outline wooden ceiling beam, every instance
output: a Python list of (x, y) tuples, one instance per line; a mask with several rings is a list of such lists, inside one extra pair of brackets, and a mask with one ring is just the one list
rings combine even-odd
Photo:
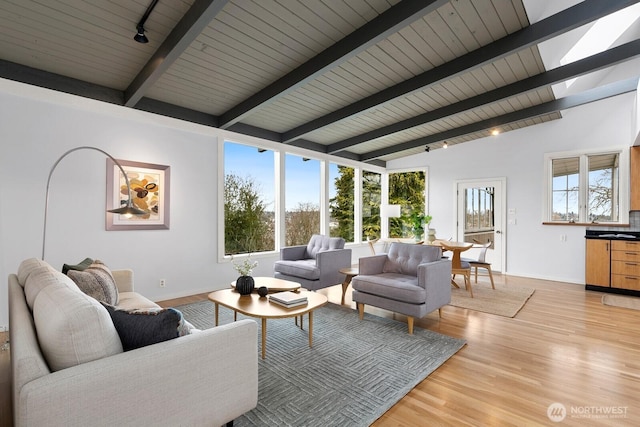
[(182, 54), (185, 50), (208, 25), (230, 0), (196, 0), (143, 68), (137, 75), (125, 91), (125, 106), (134, 107), (144, 96), (146, 92)]
[(380, 138), (457, 114), (492, 103), (507, 99), (520, 94), (564, 81), (619, 64), (640, 55), (640, 39), (639, 39), (577, 61), (478, 95), (417, 116), (388, 125), (329, 145), (327, 151), (330, 155), (348, 148), (375, 139)]
[(580, 3), (514, 33), (425, 72), (337, 110), (303, 124), (283, 133), (283, 142), (288, 143), (318, 129), (363, 112), (369, 109), (415, 91), (427, 88), (461, 74), (472, 70), (521, 50), (557, 36), (596, 20), (602, 17), (639, 2), (640, 0), (611, 0), (604, 2), (600, 0), (586, 0)]
[(638, 77), (613, 83), (574, 95), (569, 96), (530, 107), (485, 120), (477, 122), (391, 146), (361, 154), (359, 160), (366, 162), (391, 154), (411, 149), (481, 131), (488, 130), (511, 123), (590, 103), (626, 93), (635, 91), (638, 86)]
[(378, 16), (295, 69), (224, 113), (220, 116), (220, 127), (225, 130), (259, 109), (271, 104), (314, 79), (328, 70), (350, 59), (405, 27), (416, 20), (449, 2), (448, 0), (404, 0), (390, 8)]

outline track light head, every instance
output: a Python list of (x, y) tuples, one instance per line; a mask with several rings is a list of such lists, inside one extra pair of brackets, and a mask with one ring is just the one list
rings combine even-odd
[(149, 41), (147, 37), (145, 35), (145, 30), (143, 26), (139, 25), (138, 27), (137, 25), (137, 33), (134, 37), (134, 40), (140, 43), (148, 43)]
[(446, 140), (443, 144), (443, 148), (446, 149), (448, 146), (448, 144)]
[(425, 146), (425, 152), (429, 152), (430, 151), (430, 147), (428, 146), (429, 145)]
[(144, 25), (150, 14), (156, 5), (159, 0), (152, 0), (151, 4), (148, 7), (143, 16), (136, 26), (137, 32), (138, 33), (134, 36), (134, 40), (140, 43), (146, 43), (150, 42), (144, 33), (145, 33)]

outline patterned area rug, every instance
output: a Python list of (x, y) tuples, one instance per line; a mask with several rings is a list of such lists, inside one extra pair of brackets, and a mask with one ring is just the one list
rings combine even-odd
[[(472, 286), (474, 297), (470, 297), (469, 292), (464, 289), (464, 287), (458, 288), (452, 287), (452, 300), (450, 304), (454, 306), (507, 317), (513, 317), (520, 311), (527, 301), (534, 294), (534, 289), (528, 288), (504, 288), (497, 285), (495, 290), (488, 285), (482, 284), (474, 284), (472, 278)], [(462, 279), (460, 279), (460, 286), (462, 286)]]
[[(259, 359), (259, 388), (258, 407), (234, 421), (234, 426), (367, 426), (372, 423), (449, 358), (465, 345), (465, 341), (415, 327), (413, 336), (409, 335), (405, 323), (366, 314), (361, 322), (355, 309), (329, 304), (314, 311), (313, 348), (309, 349), (307, 331), (295, 326), (294, 319), (280, 319), (268, 320), (266, 360)], [(213, 327), (213, 305), (208, 300), (176, 307), (183, 312), (185, 319), (201, 329)], [(220, 307), (220, 324), (233, 321), (232, 310)], [(305, 315), (305, 329), (309, 319)], [(259, 354), (259, 341), (255, 352)], [(238, 319), (247, 318), (239, 314)]]
[(631, 296), (618, 295), (614, 294), (605, 294), (602, 298), (602, 304), (612, 306), (627, 308), (631, 309), (640, 310), (640, 298)]

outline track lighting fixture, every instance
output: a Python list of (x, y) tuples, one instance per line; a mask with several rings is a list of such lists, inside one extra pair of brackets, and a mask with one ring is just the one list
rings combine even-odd
[(425, 152), (429, 152), (430, 151), (430, 147), (428, 146), (429, 145), (425, 146)]
[(153, 0), (147, 9), (145, 13), (139, 22), (136, 27), (137, 33), (134, 37), (134, 40), (140, 43), (148, 43), (148, 39), (145, 34), (144, 25), (150, 14), (154, 8), (158, 1), (159, 0)]
[(449, 144), (445, 141), (444, 140), (443, 147), (445, 149), (447, 149), (448, 145)]

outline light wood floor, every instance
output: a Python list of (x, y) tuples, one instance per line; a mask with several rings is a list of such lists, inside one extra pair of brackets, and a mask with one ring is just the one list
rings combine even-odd
[[(536, 288), (536, 292), (515, 318), (507, 318), (448, 306), (444, 307), (441, 320), (435, 312), (416, 322), (415, 326), (467, 340), (467, 345), (416, 387), (376, 422), (373, 427), (402, 426), (487, 426), (587, 425), (640, 426), (640, 311), (601, 305), (601, 293), (586, 291), (580, 285), (495, 275), (496, 286)], [(571, 418), (572, 406), (575, 411), (608, 411), (612, 406), (626, 411), (626, 418)], [(570, 415), (561, 423), (552, 423), (546, 414), (549, 405), (556, 402), (564, 405)], [(320, 290), (329, 297), (329, 301), (340, 305), (341, 286)], [(188, 298), (164, 302), (166, 306), (182, 304), (207, 298), (205, 293)], [(406, 317), (367, 306), (367, 312), (406, 321)], [(349, 287), (345, 304), (355, 307), (351, 300)], [(488, 283), (488, 278), (480, 277), (478, 281)]]
[[(509, 287), (534, 287), (537, 291), (515, 318), (507, 318), (446, 306), (440, 320), (435, 312), (416, 322), (416, 326), (467, 340), (467, 345), (416, 387), (376, 422), (373, 427), (400, 426), (485, 426), (589, 425), (640, 426), (640, 311), (601, 305), (601, 293), (584, 291), (583, 287), (570, 284), (495, 275), (496, 284)], [(0, 425), (8, 425), (7, 418), (10, 395), (7, 381), (9, 365), (8, 352), (0, 352)], [(608, 411), (614, 408), (626, 412), (625, 418), (571, 418), (571, 411)], [(570, 413), (562, 423), (552, 423), (547, 416), (547, 408), (554, 402), (563, 404)], [(206, 293), (160, 303), (165, 306), (178, 305), (206, 299)], [(341, 295), (340, 285), (320, 291), (329, 297), (330, 302), (339, 304)], [(368, 312), (405, 321), (405, 317), (367, 306)], [(353, 306), (348, 288), (346, 304)]]

